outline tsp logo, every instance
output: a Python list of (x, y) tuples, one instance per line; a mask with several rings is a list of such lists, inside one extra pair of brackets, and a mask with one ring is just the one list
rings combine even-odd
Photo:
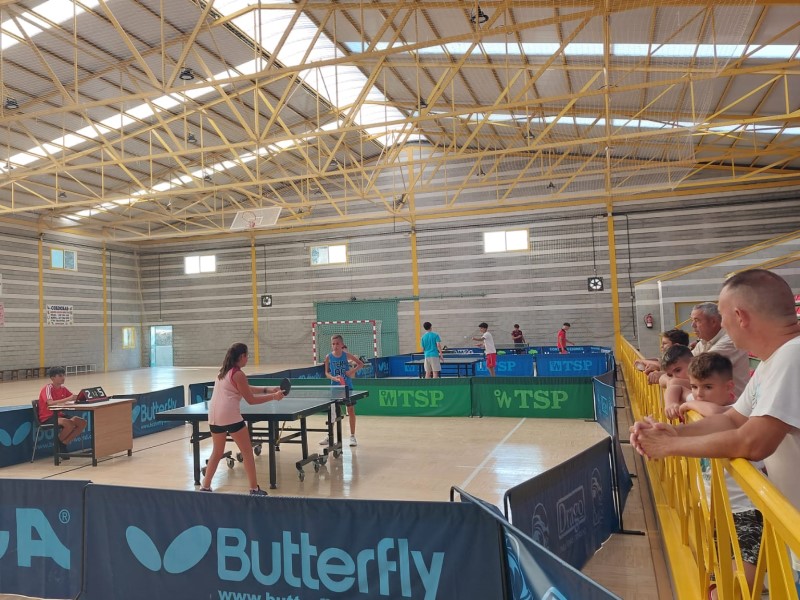
[(29, 437), (31, 430), (31, 422), (26, 422), (21, 424), (15, 432), (11, 436), (5, 429), (0, 429), (0, 445), (7, 447), (10, 447), (20, 445), (25, 439)]
[(549, 535), (548, 518), (545, 506), (541, 503), (536, 505), (532, 519), (532, 538), (538, 543), (545, 547), (549, 547)]
[(163, 561), (159, 551), (155, 544), (147, 534), (139, 528), (134, 526), (129, 526), (126, 531), (126, 539), (131, 552), (142, 565), (153, 572), (157, 572), (163, 568), (167, 573), (174, 574), (182, 573), (194, 567), (206, 554), (211, 546), (212, 538), (211, 532), (207, 527), (199, 525), (190, 528), (179, 534), (169, 545), (163, 555)]

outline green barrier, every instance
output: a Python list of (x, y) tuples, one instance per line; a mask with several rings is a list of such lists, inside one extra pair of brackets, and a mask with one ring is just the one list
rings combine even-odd
[(356, 380), (354, 384), (356, 389), (369, 391), (369, 397), (357, 404), (357, 415), (392, 416), (470, 416), (471, 404), (471, 387), (468, 377), (458, 379), (388, 379)]
[(473, 414), (477, 416), (594, 419), (594, 405), (591, 378), (583, 377), (542, 379), (530, 377), (510, 378), (506, 377), (498, 378), (485, 377), (472, 379), (472, 404)]

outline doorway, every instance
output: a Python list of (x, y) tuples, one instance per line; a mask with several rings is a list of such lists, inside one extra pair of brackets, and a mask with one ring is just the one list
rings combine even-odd
[(163, 366), (173, 367), (173, 330), (172, 326), (166, 325), (150, 326), (150, 367)]

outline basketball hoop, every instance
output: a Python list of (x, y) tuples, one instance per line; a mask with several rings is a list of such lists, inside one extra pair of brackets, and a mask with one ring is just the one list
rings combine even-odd
[(274, 225), (279, 217), (281, 209), (278, 207), (270, 207), (268, 208), (256, 208), (244, 210), (237, 212), (230, 227), (231, 230), (250, 230)]

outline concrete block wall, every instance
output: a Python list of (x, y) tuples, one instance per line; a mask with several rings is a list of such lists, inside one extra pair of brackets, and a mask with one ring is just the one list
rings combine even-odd
[[(104, 369), (102, 246), (67, 236), (45, 235), (42, 246), (42, 263), (43, 305), (64, 305), (73, 307), (73, 325), (47, 325), (44, 314), (44, 366), (94, 364), (98, 370)], [(0, 330), (0, 370), (40, 367), (38, 239), (33, 235), (0, 231), (0, 272), (3, 284), (0, 299), (4, 306), (4, 323)], [(123, 326), (135, 327), (139, 338), (141, 320), (137, 269), (133, 250), (106, 249), (106, 302), (109, 343), (109, 370), (141, 367), (141, 347), (123, 350), (121, 340)], [(51, 269), (49, 250), (53, 247), (74, 251), (77, 255), (77, 271)]]

